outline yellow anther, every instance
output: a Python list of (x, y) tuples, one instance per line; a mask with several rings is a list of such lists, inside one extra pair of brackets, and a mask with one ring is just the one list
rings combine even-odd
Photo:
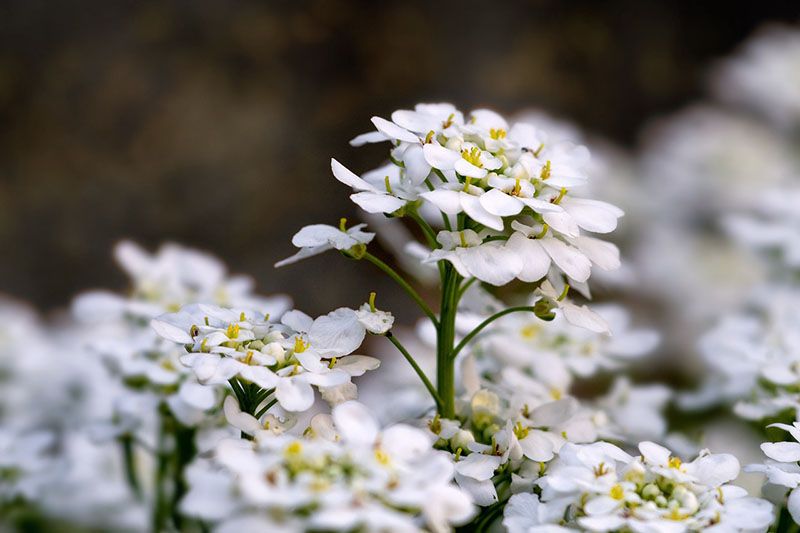
[(547, 160), (545, 164), (542, 168), (540, 175), (540, 179), (542, 180), (546, 180), (550, 177), (551, 173), (551, 161)]
[(616, 500), (622, 500), (625, 494), (624, 489), (620, 484), (614, 484), (611, 488), (609, 493), (612, 498)]
[(551, 397), (555, 400), (558, 400), (562, 398), (562, 394), (561, 390), (556, 388), (552, 388), (551, 390), (550, 388), (550, 393)]
[(512, 192), (512, 195), (517, 196), (519, 196), (521, 192), (521, 183), (519, 178), (516, 178), (514, 188)]
[(204, 322), (206, 326), (209, 326), (209, 317), (207, 316), (204, 317)]
[(374, 455), (378, 463), (384, 466), (388, 466), (390, 464), (391, 460), (390, 456), (379, 448), (375, 448)]
[(460, 241), (461, 247), (468, 247), (463, 230), (462, 232), (459, 232)]
[(368, 301), (371, 312), (376, 312), (375, 302), (376, 296), (376, 292), (372, 291), (374, 292), (370, 292), (369, 299)]
[[(424, 143), (427, 144), (431, 143), (432, 140), (435, 134), (434, 130), (430, 130), (427, 134), (425, 138)], [(447, 127), (446, 125), (445, 128)]]
[(264, 321), (268, 322), (270, 319), (270, 313), (265, 313), (264, 317)]
[(243, 310), (240, 314), (239, 319), (240, 322), (244, 322), (246, 319), (245, 311), (244, 313)]
[(294, 351), (296, 353), (300, 353), (304, 352), (308, 348), (308, 344), (299, 336), (297, 336), (296, 338), (295, 336)]
[(534, 154), (534, 156), (538, 157), (543, 149), (544, 149), (544, 143), (540, 143), (539, 147), (533, 152)]
[(244, 360), (244, 364), (249, 365), (251, 364), (254, 353), (252, 350), (250, 351), (248, 351)]
[(290, 456), (295, 455), (299, 455), (302, 451), (302, 444), (298, 441), (293, 441), (287, 446), (285, 450), (285, 454)]
[(458, 447), (455, 453), (455, 461), (457, 462), (460, 460), (463, 449), (460, 447)]
[(668, 464), (669, 467), (675, 469), (681, 469), (682, 465), (682, 460), (678, 457), (670, 457)]
[(387, 174), (384, 179), (385, 186), (387, 193), (392, 194), (393, 194), (392, 188), (390, 182), (389, 176)]
[(489, 132), (491, 138), (496, 140), (505, 138), (507, 134), (506, 130), (501, 128), (500, 129), (490, 128)]
[(526, 339), (531, 339), (535, 337), (541, 329), (538, 325), (534, 324), (530, 324), (523, 327), (520, 331), (521, 336)]
[(516, 437), (521, 440), (527, 437), (529, 433), (530, 428), (523, 426), (521, 422), (517, 422), (514, 427), (513, 431)]
[(328, 368), (330, 369), (334, 368), (335, 365), (337, 361), (337, 357), (331, 357), (333, 358), (329, 361)]
[(192, 325), (190, 329), (190, 335), (192, 338), (196, 337), (199, 333), (199, 327), (196, 325)]
[(596, 477), (600, 477), (603, 476), (609, 472), (604, 462), (600, 462), (597, 466), (593, 468), (593, 471)]
[(237, 324), (230, 324), (227, 328), (226, 332), (226, 336), (230, 339), (234, 339), (238, 337), (240, 330), (240, 326)]
[(201, 342), (200, 349), (201, 352), (206, 352), (208, 351), (207, 344), (207, 339), (203, 339)]
[(347, 220), (345, 217), (341, 217), (339, 223), (339, 227), (340, 231), (345, 232), (346, 232), (346, 226)]

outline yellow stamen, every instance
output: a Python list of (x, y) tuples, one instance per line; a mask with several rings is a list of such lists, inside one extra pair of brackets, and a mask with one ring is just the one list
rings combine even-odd
[(204, 322), (206, 326), (209, 326), (209, 317), (207, 316), (204, 317)]
[(570, 289), (570, 285), (569, 284), (565, 284), (565, 286), (561, 293), (557, 299), (557, 301), (563, 301), (566, 297)]
[(540, 175), (540, 179), (542, 180), (546, 180), (550, 177), (551, 173), (551, 161), (547, 160), (546, 164), (543, 166)]
[(331, 357), (333, 358), (329, 361), (328, 368), (330, 369), (334, 368), (335, 365), (337, 361), (337, 357)]
[(549, 229), (549, 225), (545, 223), (542, 228), (542, 229), (539, 234), (536, 235), (535, 239), (540, 239), (544, 238), (547, 233)]
[(374, 452), (375, 459), (379, 462), (378, 463), (384, 466), (388, 466), (391, 461), (390, 456), (379, 448), (376, 448)]
[(562, 200), (567, 193), (567, 192), (566, 188), (562, 187), (557, 197), (550, 202), (554, 204), (555, 205), (559, 205)]
[(251, 364), (254, 353), (253, 351), (248, 351), (244, 360), (244, 364), (249, 365)]
[(519, 178), (516, 178), (514, 188), (512, 192), (512, 195), (517, 196), (519, 196), (521, 192), (521, 183)]
[(507, 134), (506, 130), (501, 128), (500, 129), (490, 128), (489, 134), (490, 133), (491, 138), (496, 140), (505, 138)]
[(345, 232), (346, 230), (346, 226), (347, 220), (345, 217), (341, 217), (343, 218), (340, 218), (339, 227), (340, 231)]
[(390, 180), (388, 175), (386, 175), (384, 180), (387, 193), (392, 194), (393, 194), (392, 188), (391, 187)]
[(669, 467), (675, 469), (680, 469), (682, 465), (682, 460), (678, 457), (670, 457), (668, 464)]
[(451, 113), (443, 123), (442, 125), (444, 130), (445, 129), (449, 127), (453, 124), (453, 120), (455, 115), (454, 113)]
[(532, 339), (537, 335), (540, 330), (539, 326), (535, 324), (530, 324), (523, 327), (520, 331), (521, 336), (526, 339)]
[(538, 157), (543, 149), (544, 148), (544, 144), (542, 142), (537, 149), (533, 152), (534, 154), (534, 156)]
[(469, 150), (465, 149), (461, 151), (462, 157), (464, 159), (468, 162), (479, 168), (482, 168), (482, 163), (480, 159), (481, 155), (481, 151), (479, 147), (474, 147)]
[(242, 322), (246, 320), (246, 317), (245, 312), (241, 312), (239, 317), (239, 321)]
[[(431, 143), (432, 140), (435, 134), (434, 130), (430, 130), (427, 134), (425, 138), (424, 143), (427, 144)], [(445, 128), (447, 127), (446, 125)]]
[(192, 325), (190, 329), (190, 335), (192, 338), (196, 337), (199, 333), (199, 327), (195, 325)]
[(461, 247), (467, 247), (467, 243), (464, 234), (463, 230), (462, 232), (459, 232), (460, 241)]
[(619, 484), (614, 484), (611, 488), (609, 493), (612, 498), (616, 500), (622, 500), (624, 497), (624, 488)]
[(467, 176), (465, 179), (464, 185), (462, 190), (464, 191), (462, 192), (468, 192), (469, 188), (471, 185), (472, 177)]
[(227, 328), (226, 332), (226, 336), (230, 339), (234, 339), (238, 337), (240, 330), (240, 326), (237, 324), (230, 324)]
[(302, 451), (302, 444), (298, 441), (294, 441), (288, 445), (285, 450), (285, 455), (299, 455)]
[(369, 299), (368, 301), (371, 312), (376, 312), (375, 302), (376, 296), (376, 292), (372, 291), (374, 292), (370, 292)]

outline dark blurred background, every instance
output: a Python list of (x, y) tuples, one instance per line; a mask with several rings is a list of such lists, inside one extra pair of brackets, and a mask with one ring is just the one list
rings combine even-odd
[(236, 271), (253, 275), (264, 292), (290, 291), (300, 306), (312, 312), (359, 303), (372, 287), (393, 298), (397, 292), (365, 264), (355, 266), (333, 254), (276, 271), (270, 265), (293, 252), (289, 237), (303, 224), (357, 217), (346, 190), (330, 176), (329, 159), (332, 155), (359, 172), (376, 166), (385, 155), (385, 146), (354, 149), (346, 141), (371, 127), (368, 118), (422, 101), (450, 100), (465, 109), (487, 105), (506, 113), (537, 106), (627, 146), (635, 142), (637, 129), (650, 118), (673, 110), (703, 94), (703, 71), (710, 61), (729, 53), (763, 22), (797, 19), (797, 2), (743, 2), (722, 4), (716, 9), (703, 2), (621, 0), (608, 2), (581, 1), (481, 2), (210, 1), (144, 2), (5, 0), (0, 9), (0, 290), (48, 309), (66, 304), (77, 290), (101, 286), (121, 289), (126, 282), (111, 260), (112, 245), (127, 236), (151, 248), (169, 238), (214, 252)]

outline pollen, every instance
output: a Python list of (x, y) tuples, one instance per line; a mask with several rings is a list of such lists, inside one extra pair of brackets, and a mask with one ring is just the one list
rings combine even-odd
[(524, 338), (529, 340), (534, 338), (539, 332), (541, 328), (535, 324), (530, 324), (523, 327), (520, 331), (520, 335)]
[(244, 360), (244, 364), (249, 365), (251, 364), (254, 353), (251, 349), (250, 351), (248, 351)]
[(385, 452), (378, 448), (374, 452), (375, 460), (380, 464), (384, 466), (388, 466), (390, 464), (391, 460), (390, 456)]
[(506, 138), (507, 133), (505, 129), (500, 128), (498, 129), (492, 128), (489, 130), (490, 136), (491, 138), (497, 140)]
[(616, 484), (611, 487), (609, 494), (613, 499), (618, 500), (622, 500), (624, 497), (624, 488), (620, 484)]
[(669, 461), (668, 462), (668, 466), (671, 468), (680, 470), (682, 465), (682, 460), (678, 457), (670, 457)]
[(230, 324), (227, 328), (226, 332), (226, 336), (230, 339), (234, 339), (238, 337), (240, 330), (240, 326), (237, 324)]
[(295, 338), (294, 348), (294, 352), (297, 353), (302, 353), (307, 350), (308, 346), (308, 344), (299, 336)]
[(288, 445), (285, 450), (285, 454), (289, 456), (294, 456), (299, 455), (302, 451), (302, 444), (298, 441), (294, 441)]
[(333, 369), (337, 361), (337, 357), (332, 357), (328, 365), (328, 367), (329, 369)]
[(192, 338), (196, 337), (199, 333), (199, 327), (196, 325), (192, 325), (190, 329), (190, 335)]
[(521, 440), (527, 437), (529, 433), (529, 428), (522, 426), (521, 422), (517, 422), (513, 429), (513, 431), (516, 437)]

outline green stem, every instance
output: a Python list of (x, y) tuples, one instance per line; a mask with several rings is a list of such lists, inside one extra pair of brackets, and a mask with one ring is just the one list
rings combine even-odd
[(451, 355), (455, 339), (455, 323), (457, 308), (458, 289), (460, 282), (460, 276), (450, 263), (445, 264), (442, 286), (441, 303), (439, 326), (437, 330), (437, 390), (441, 403), (438, 411), (442, 417), (451, 419), (455, 417), (455, 361)]
[(409, 213), (410, 218), (415, 221), (424, 233), (429, 246), (434, 249), (438, 247), (438, 244), (436, 240), (436, 233), (430, 225), (419, 214), (415, 212)]
[(435, 388), (418, 364), (408, 351), (391, 332), (387, 332), (385, 335), (388, 340), (397, 348), (409, 363), (417, 374), (434, 400), (438, 408), (440, 408), (442, 402)]
[(179, 503), (188, 490), (188, 486), (185, 476), (185, 469), (198, 453), (195, 444), (195, 437), (196, 429), (189, 427), (185, 427), (176, 420), (173, 419), (175, 430), (175, 438), (176, 444), (175, 448), (173, 477), (175, 482), (171, 503), (172, 519), (179, 532), (182, 528), (182, 517), (179, 511)]
[(462, 284), (458, 291), (457, 300), (457, 302), (460, 301), (464, 294), (469, 288), (471, 285), (477, 281), (477, 278), (473, 277), (468, 280)]
[(141, 501), (142, 497), (142, 489), (136, 471), (134, 440), (131, 435), (127, 434), (120, 437), (119, 440), (123, 455), (126, 479), (131, 489), (137, 500)]
[(277, 398), (274, 398), (268, 402), (262, 409), (257, 412), (254, 416), (257, 420), (261, 418), (269, 409), (277, 403)]
[(366, 251), (362, 257), (369, 261), (384, 272), (403, 288), (408, 295), (415, 301), (420, 308), (430, 319), (438, 327), (438, 321), (435, 315), (424, 301), (408, 282), (407, 282), (393, 269), (381, 260)]
[(170, 514), (169, 509), (169, 499), (167, 494), (166, 485), (169, 470), (170, 456), (167, 443), (170, 429), (169, 425), (169, 415), (166, 406), (162, 405), (159, 414), (160, 423), (156, 455), (156, 463), (153, 512), (152, 517), (152, 529), (153, 533), (160, 533), (166, 530), (168, 518)]
[(482, 322), (462, 339), (452, 352), (452, 358), (455, 359), (459, 353), (473, 338), (494, 321), (508, 314), (525, 311), (530, 312), (534, 312), (534, 306), (519, 306), (505, 309), (494, 314), (489, 317)]

